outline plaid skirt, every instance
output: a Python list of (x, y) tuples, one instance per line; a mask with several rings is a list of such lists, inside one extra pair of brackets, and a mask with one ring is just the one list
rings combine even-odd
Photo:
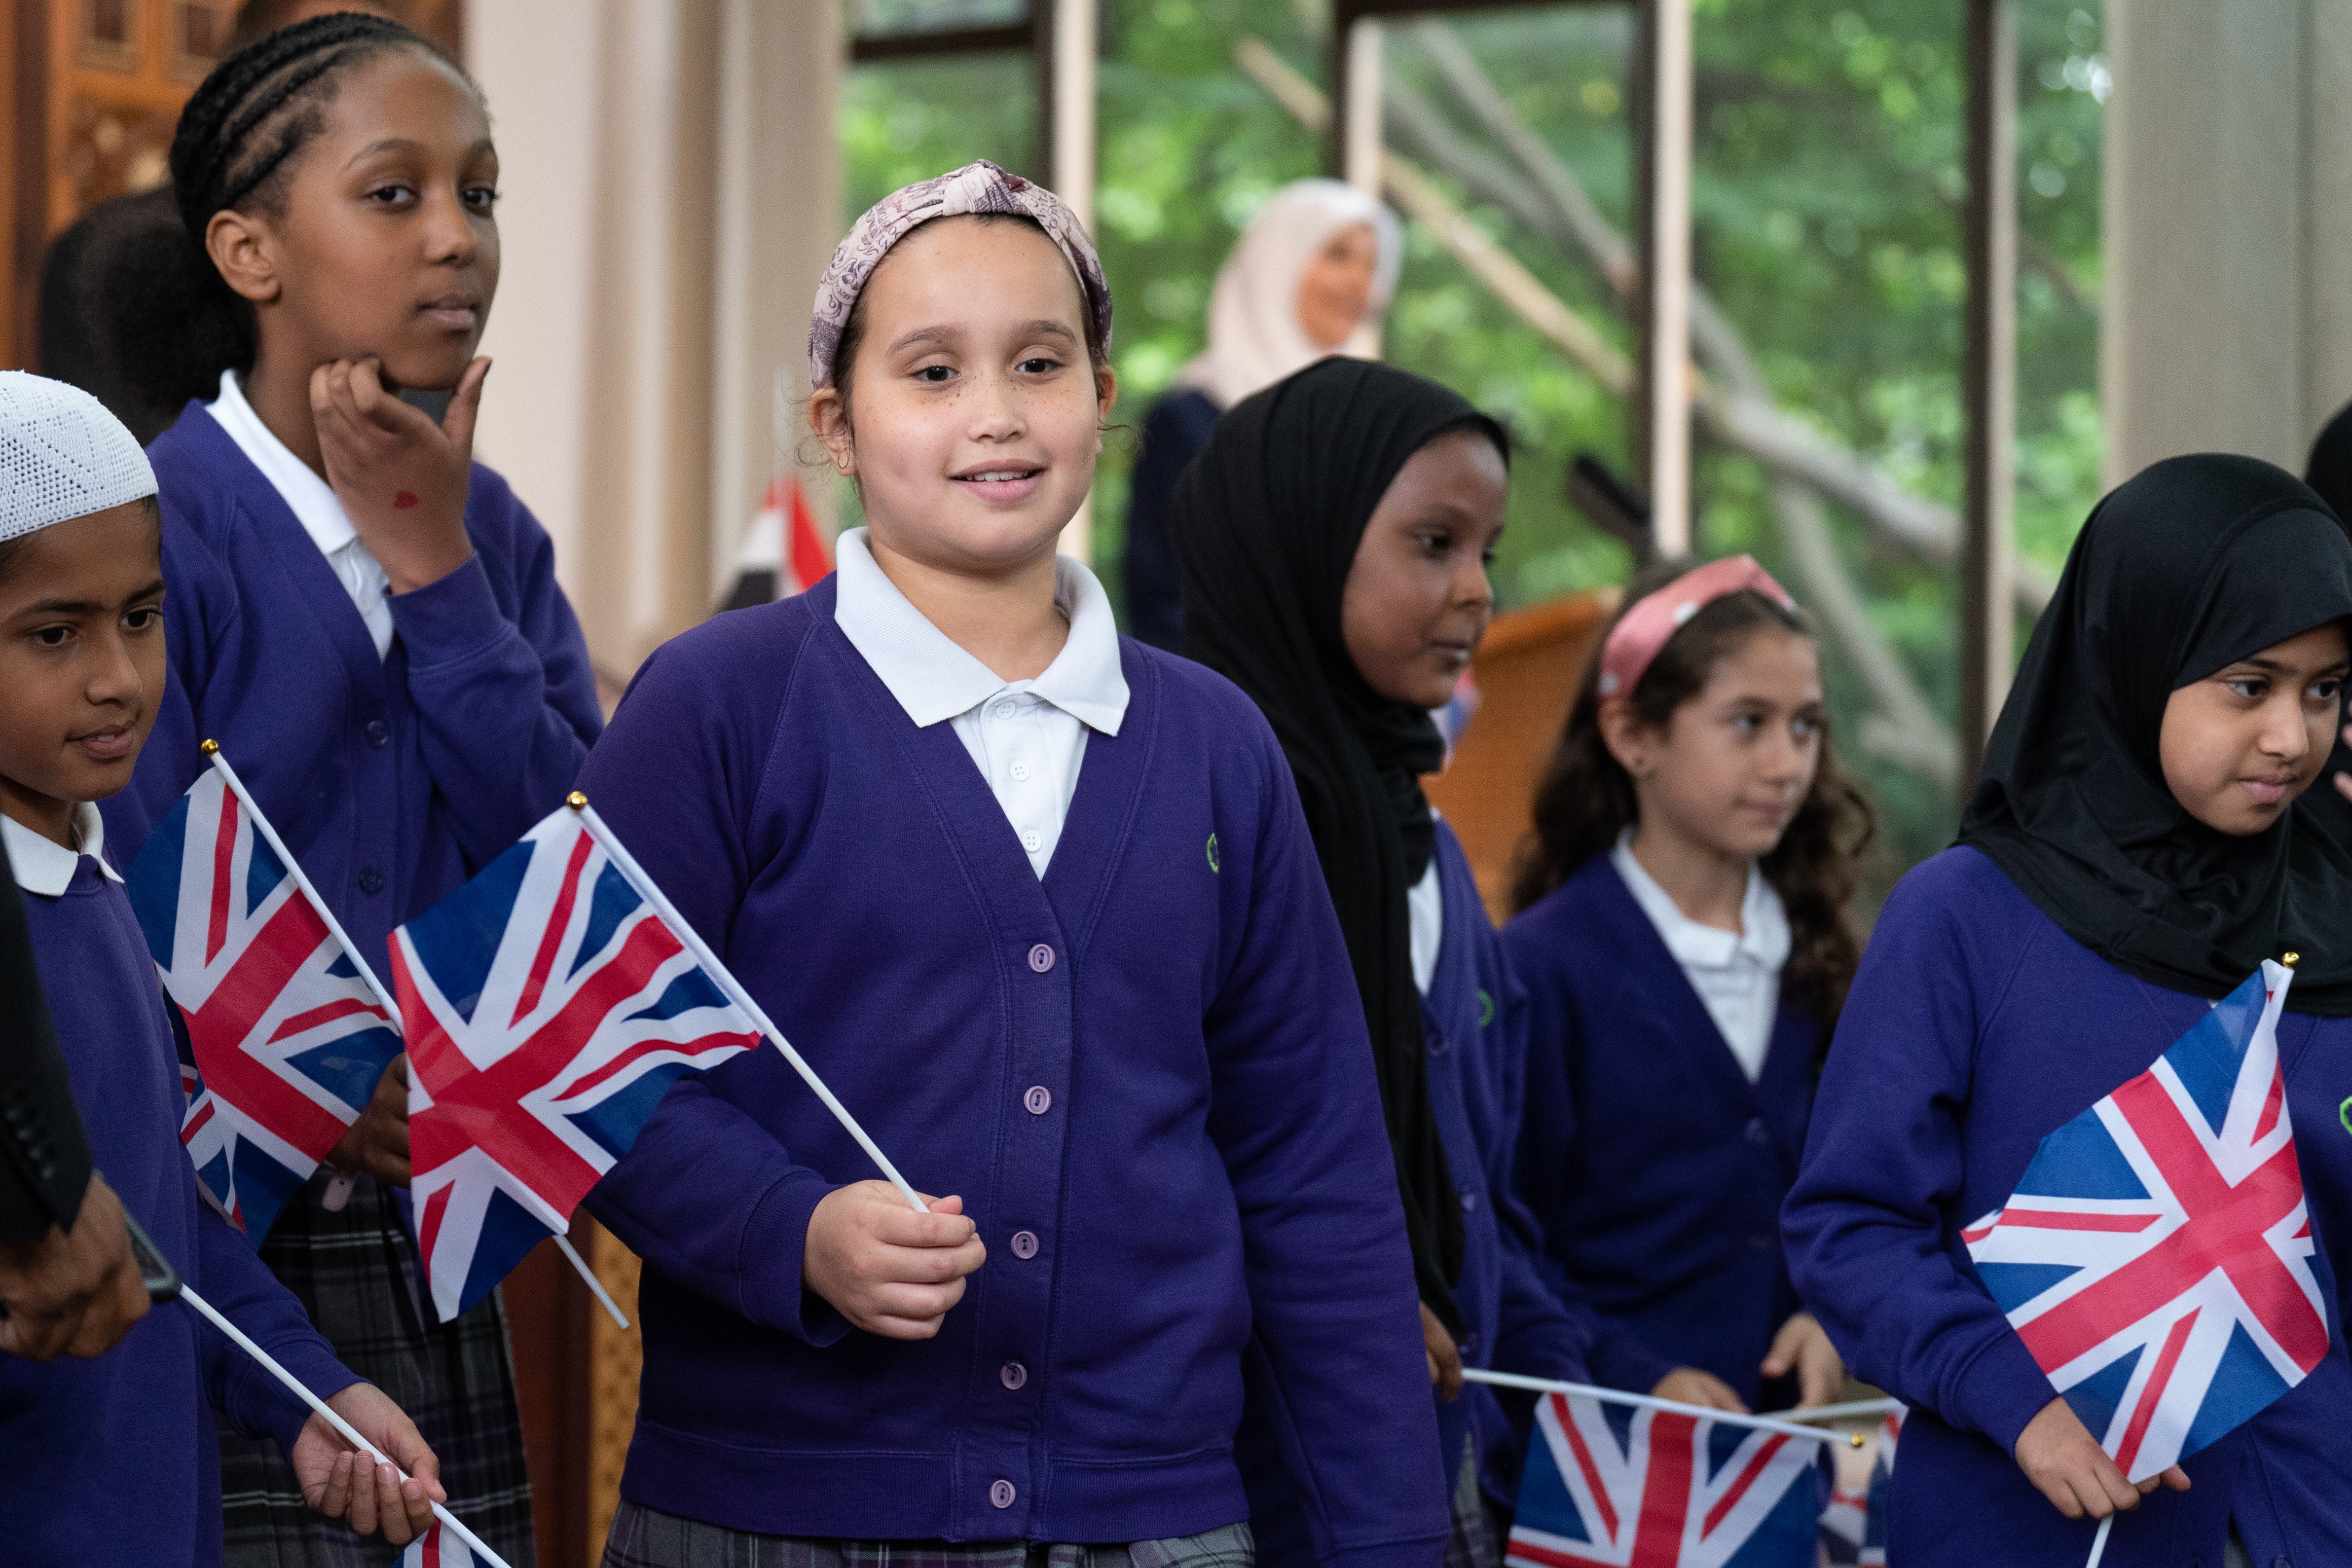
[[(516, 1568), (536, 1563), (530, 1491), (506, 1322), (496, 1293), (447, 1325), (437, 1322), (421, 1290), (417, 1254), (390, 1190), (362, 1176), (341, 1213), (328, 1213), (320, 1203), (327, 1177), (323, 1171), (286, 1207), (260, 1249), (259, 1257), (295, 1294), (347, 1367), (384, 1392), (409, 1415), (438, 1458), (450, 1509)], [(247, 1439), (224, 1427), (220, 1429), (226, 1568), (383, 1568), (400, 1555), (379, 1537), (363, 1541), (340, 1521), (325, 1521), (306, 1507), (290, 1467), (275, 1439)]]
[(601, 1568), (1255, 1568), (1255, 1544), (1246, 1521), (1189, 1537), (1120, 1544), (1077, 1544), (1022, 1542), (972, 1542), (814, 1539), (759, 1534), (677, 1516), (623, 1500), (618, 1503)]
[(1444, 1568), (1501, 1568), (1504, 1561), (1503, 1537), (1480, 1485), (1478, 1453), (1474, 1437), (1466, 1440), (1451, 1504), (1448, 1539), (1443, 1560)]

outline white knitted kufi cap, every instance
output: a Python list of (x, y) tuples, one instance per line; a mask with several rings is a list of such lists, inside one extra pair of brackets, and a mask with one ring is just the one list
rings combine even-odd
[(0, 541), (9, 540), (55, 524), (158, 494), (151, 465), (131, 433), (92, 395), (69, 384), (20, 371), (0, 371)]

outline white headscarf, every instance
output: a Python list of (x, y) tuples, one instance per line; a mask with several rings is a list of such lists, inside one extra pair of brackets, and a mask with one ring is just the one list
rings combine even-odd
[[(1297, 181), (1276, 192), (1246, 229), (1218, 274), (1210, 304), (1207, 349), (1180, 372), (1178, 382), (1199, 389), (1223, 409), (1334, 352), (1365, 358), (1377, 357), (1377, 324), (1394, 291), (1402, 264), (1402, 229), (1389, 208), (1343, 182), (1319, 178)], [(1377, 235), (1379, 257), (1364, 318), (1349, 341), (1337, 350), (1323, 349), (1309, 338), (1297, 317), (1298, 292), (1308, 266), (1339, 230), (1369, 223)]]

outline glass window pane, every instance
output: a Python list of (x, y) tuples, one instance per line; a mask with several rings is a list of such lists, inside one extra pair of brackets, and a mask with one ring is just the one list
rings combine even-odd
[(855, 0), (848, 18), (853, 37), (915, 34), (1016, 24), (1024, 20), (1028, 13), (1027, 0)]
[(1034, 157), (1034, 89), (1030, 57), (1017, 50), (937, 58), (858, 64), (846, 74), (839, 123), (844, 166), (845, 224), (903, 184), (983, 158), (1026, 174)]

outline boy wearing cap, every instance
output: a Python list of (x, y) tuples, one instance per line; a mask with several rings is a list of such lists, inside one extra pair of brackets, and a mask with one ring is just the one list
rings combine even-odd
[(97, 801), (128, 784), (164, 681), (160, 525), (152, 473), (131, 434), (86, 392), (22, 372), (0, 372), (0, 835), (24, 894), (35, 956), (96, 1164), (180, 1275), (416, 1479), (375, 1471), (259, 1367), (182, 1306), (153, 1311), (104, 1357), (40, 1365), (0, 1355), (0, 1471), (13, 1498), (7, 1558), (14, 1564), (220, 1561), (222, 1518), (213, 1414), (287, 1448), (314, 1508), (400, 1545), (429, 1525), (438, 1463), (406, 1416), (378, 1390), (355, 1379), (230, 1226), (197, 1203), (197, 1184), (176, 1135), (184, 1109), (169, 1018), (135, 915), (106, 858)]

